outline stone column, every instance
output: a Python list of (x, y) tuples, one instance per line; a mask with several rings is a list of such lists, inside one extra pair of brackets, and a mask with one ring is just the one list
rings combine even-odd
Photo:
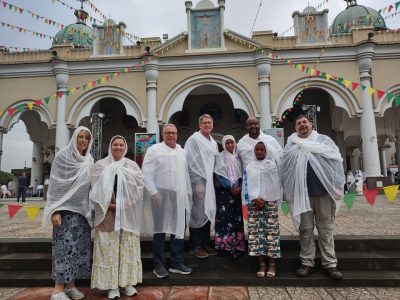
[(147, 110), (147, 116), (146, 129), (148, 133), (157, 133), (157, 142), (159, 139), (159, 130), (157, 116), (157, 81), (159, 72), (159, 68), (158, 61), (152, 57), (148, 57), (153, 59), (147, 62), (143, 67), (145, 71), (146, 81)]
[(56, 77), (57, 89), (57, 93), (62, 93), (61, 97), (57, 99), (57, 114), (56, 131), (55, 146), (56, 152), (68, 145), (70, 137), (68, 128), (66, 122), (66, 114), (67, 98), (66, 93), (69, 77), (69, 72), (67, 64), (64, 60), (57, 58), (53, 58), (51, 61), (53, 72)]
[(363, 44), (358, 47), (358, 53), (357, 57), (358, 61), (360, 78), (361, 84), (367, 87), (362, 93), (362, 104), (363, 108), (360, 120), (360, 124), (362, 144), (362, 150), (364, 170), (367, 177), (381, 176), (380, 168), (378, 144), (375, 118), (373, 109), (373, 99), (368, 93), (368, 87), (372, 86), (371, 81), (371, 76), (370, 72), (372, 63), (372, 59), (374, 55), (374, 44), (369, 42)]
[(190, 52), (191, 50), (191, 35), (192, 37), (191, 30), (191, 15), (192, 1), (185, 1), (185, 4), (187, 16), (187, 21), (188, 39), (188, 47), (187, 51)]
[(224, 18), (225, 4), (225, 0), (219, 0), (218, 2), (220, 9), (220, 23), (221, 41), (221, 48), (224, 49), (225, 47), (224, 27)]
[(37, 184), (41, 184), (43, 181), (43, 155), (42, 151), (43, 143), (39, 142), (33, 142), (32, 157), (31, 178), (30, 185), (34, 187), (35, 179), (37, 180)]
[(271, 58), (267, 57), (261, 54), (257, 54), (256, 59), (256, 68), (258, 75), (259, 98), (260, 108), (260, 128), (263, 129), (271, 128), (272, 123), (271, 112), (270, 86)]
[(3, 149), (2, 151), (3, 145), (3, 131), (0, 131), (0, 171), (1, 169), (2, 161), (2, 157)]

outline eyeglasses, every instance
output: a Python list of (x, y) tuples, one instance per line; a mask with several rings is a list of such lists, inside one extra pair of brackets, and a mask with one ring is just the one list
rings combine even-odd
[(162, 134), (167, 135), (175, 135), (178, 133), (174, 132), (165, 132)]

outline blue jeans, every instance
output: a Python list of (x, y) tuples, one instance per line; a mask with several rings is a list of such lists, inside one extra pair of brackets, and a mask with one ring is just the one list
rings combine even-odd
[[(153, 235), (153, 261), (154, 265), (160, 264), (165, 266), (165, 233), (157, 233)], [(181, 265), (184, 261), (184, 240), (175, 238), (175, 235), (171, 235), (170, 239), (171, 255), (171, 259), (170, 266), (172, 267)]]
[(205, 225), (200, 228), (195, 228), (189, 227), (189, 232), (190, 236), (189, 237), (190, 245), (190, 249), (193, 250), (201, 248), (206, 248), (210, 247), (210, 226), (211, 222), (209, 220)]

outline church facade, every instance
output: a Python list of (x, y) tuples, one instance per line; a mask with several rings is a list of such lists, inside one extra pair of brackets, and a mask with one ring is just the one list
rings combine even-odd
[[(388, 30), (378, 12), (349, 0), (347, 9), (337, 16), (332, 25), (328, 26), (328, 10), (318, 11), (310, 6), (299, 12), (293, 12), (294, 36), (281, 37), (271, 31), (257, 31), (249, 38), (224, 27), (225, 0), (219, 0), (216, 5), (208, 0), (202, 0), (195, 5), (190, 1), (185, 2), (187, 18), (186, 31), (164, 42), (157, 38), (143, 38), (135, 45), (123, 46), (125, 24), (108, 20), (101, 26), (88, 27), (80, 20), (63, 29), (56, 37), (52, 48), (48, 50), (16, 53), (0, 50), (0, 88), (1, 92), (0, 147), (4, 136), (20, 119), (24, 122), (33, 145), (31, 181), (43, 182), (49, 171), (48, 167), (57, 151), (68, 144), (72, 131), (80, 125), (92, 128), (94, 118), (101, 116), (102, 141), (100, 147), (102, 155), (107, 152), (109, 139), (116, 134), (123, 134), (130, 142), (128, 153), (133, 154), (135, 133), (155, 133), (159, 136), (163, 124), (173, 123), (178, 127), (179, 141), (182, 145), (198, 127), (198, 117), (205, 112), (211, 114), (215, 120), (213, 137), (220, 142), (225, 134), (232, 134), (238, 139), (245, 134), (245, 121), (250, 115), (259, 118), (262, 129), (277, 127), (284, 128), (285, 139), (294, 131), (294, 117), (303, 112), (311, 117), (318, 132), (328, 135), (337, 143), (344, 159), (345, 170), (364, 170), (368, 178), (386, 175), (388, 166), (400, 163), (400, 126), (399, 109), (396, 105), (396, 96), (400, 95), (400, 86), (397, 74), (400, 67), (400, 32)], [(36, 102), (47, 95), (58, 95), (47, 101)], [(371, 88), (385, 92), (384, 96), (371, 93)]]

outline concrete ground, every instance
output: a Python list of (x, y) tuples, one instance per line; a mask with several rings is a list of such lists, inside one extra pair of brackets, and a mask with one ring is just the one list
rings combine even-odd
[[(248, 299), (254, 300), (267, 299), (361, 299), (400, 299), (400, 288), (386, 288), (320, 287), (316, 288), (294, 287), (196, 287), (175, 287), (138, 287), (139, 295), (130, 299)], [(400, 199), (398, 195), (393, 204), (388, 202), (384, 195), (378, 195), (375, 205), (371, 207), (362, 196), (356, 198), (353, 208), (349, 211), (343, 204), (338, 214), (336, 222), (335, 235), (399, 235)], [(51, 238), (51, 227), (41, 227), (41, 221), (44, 211), (41, 210), (35, 220), (31, 222), (22, 208), (13, 219), (9, 220), (7, 206), (2, 206), (0, 210), (0, 238)], [(0, 288), (0, 299), (29, 300), (49, 299), (52, 288)], [(280, 217), (281, 235), (298, 235), (292, 227), (291, 219), (281, 213)], [(85, 288), (86, 299), (106, 299), (106, 293), (95, 290)], [(45, 202), (37, 198), (28, 198), (29, 205), (44, 206)], [(16, 200), (10, 199), (0, 200), (0, 204), (16, 204)], [(125, 296), (120, 299), (129, 299)]]

